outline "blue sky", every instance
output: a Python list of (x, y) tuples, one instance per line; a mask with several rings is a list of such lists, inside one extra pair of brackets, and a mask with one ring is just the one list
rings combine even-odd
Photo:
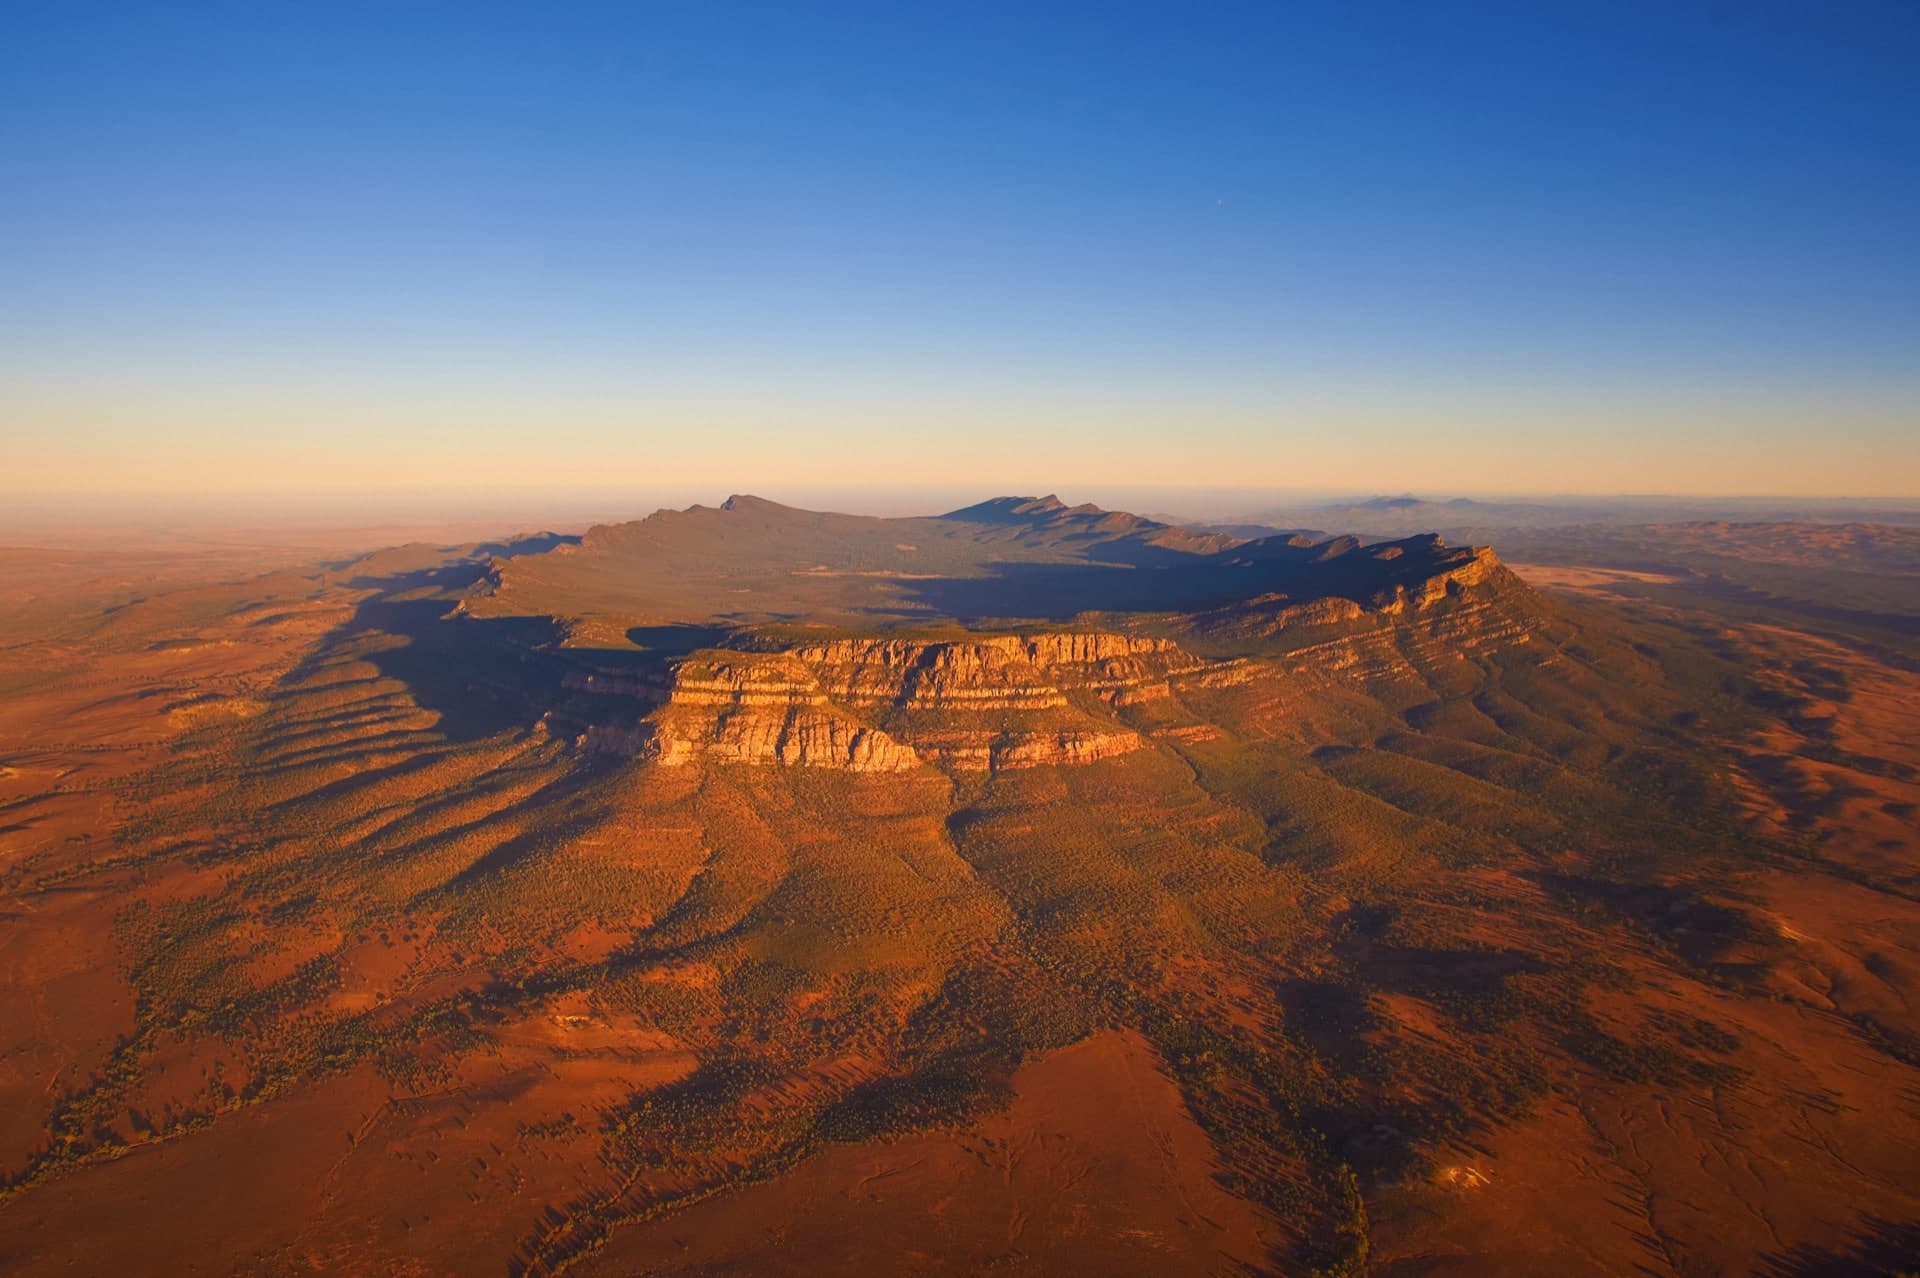
[(819, 6), (478, 5), (123, 6), (12, 3), (0, 68), (0, 429), (15, 490), (579, 485), (977, 482), (992, 491), (1125, 482), (1431, 490), (1920, 493), (1920, 5), (1906, 3)]

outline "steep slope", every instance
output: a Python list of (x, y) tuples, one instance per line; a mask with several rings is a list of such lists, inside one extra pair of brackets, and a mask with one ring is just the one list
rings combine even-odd
[(1176, 682), (1208, 678), (1211, 666), (1164, 639), (1104, 632), (1044, 632), (954, 640), (840, 639), (780, 649), (702, 651), (672, 662), (664, 679), (650, 682), (592, 673), (575, 677), (571, 686), (656, 707), (633, 726), (595, 725), (580, 738), (587, 743), (670, 765), (706, 760), (898, 772), (923, 761), (966, 770), (1091, 762), (1142, 747), (1141, 736), (1112, 717), (1113, 708), (1171, 695)]

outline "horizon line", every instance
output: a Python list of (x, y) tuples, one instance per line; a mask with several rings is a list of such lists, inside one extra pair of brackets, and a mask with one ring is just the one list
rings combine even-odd
[(1007, 497), (1034, 499), (1084, 489), (1129, 493), (1295, 495), (1361, 500), (1402, 499), (1433, 501), (1496, 499), (1639, 501), (1783, 501), (1920, 503), (1920, 492), (1863, 492), (1760, 490), (1642, 490), (1503, 488), (1368, 488), (1333, 485), (1132, 482), (995, 486), (971, 483), (747, 485), (729, 488), (724, 484), (691, 481), (644, 484), (558, 486), (534, 484), (327, 486), (103, 488), (0, 487), (0, 500), (50, 503), (131, 499), (157, 501), (249, 501), (293, 498), (344, 501), (428, 497), (444, 499), (494, 498), (646, 499), (659, 494), (699, 491), (721, 501), (741, 495), (773, 501), (763, 493), (784, 489), (797, 495), (864, 494), (903, 496), (918, 493), (986, 493), (984, 500)]

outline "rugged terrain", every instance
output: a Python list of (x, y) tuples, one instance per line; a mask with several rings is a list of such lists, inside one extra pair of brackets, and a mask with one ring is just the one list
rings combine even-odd
[[(745, 497), (567, 537), (387, 550), (301, 566), (15, 551), (0, 687), (0, 1264), (16, 1272), (549, 1272), (1506, 1273), (1874, 1273), (1912, 1261), (1920, 1072), (1920, 743), (1909, 714), (1920, 685), (1902, 541), (1787, 526), (1610, 530), (1639, 565), (1535, 543), (1526, 566), (1424, 534), (1386, 542), (1204, 532), (1048, 499), (1004, 498), (931, 519), (885, 520), (801, 511)], [(1738, 562), (1794, 589), (1725, 588)]]

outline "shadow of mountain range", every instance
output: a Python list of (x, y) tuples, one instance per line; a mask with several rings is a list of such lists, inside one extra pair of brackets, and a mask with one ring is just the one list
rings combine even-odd
[(473, 617), (460, 608), (466, 590), (487, 576), (485, 563), (462, 563), (447, 567), (400, 573), (384, 578), (354, 578), (352, 585), (374, 591), (295, 678), (349, 645), (383, 677), (403, 683), (416, 704), (438, 716), (436, 731), (452, 743), (467, 743), (506, 731), (531, 729), (551, 712), (560, 712), (573, 724), (628, 717), (628, 707), (567, 687), (568, 675), (589, 672), (662, 680), (672, 662), (696, 650), (724, 645), (735, 631), (719, 626), (670, 624), (629, 628), (630, 649), (586, 649), (566, 647), (567, 630), (550, 617)]
[(572, 546), (580, 544), (582, 539), (579, 535), (543, 532), (505, 541), (482, 543), (475, 548), (477, 553), (482, 555), (507, 557), (545, 553), (560, 546)]
[(1767, 1278), (1893, 1278), (1920, 1273), (1920, 1224), (1868, 1217), (1854, 1240), (1838, 1248), (1803, 1245), (1762, 1259), (1755, 1272)]
[(339, 659), (345, 649), (374, 668), (380, 676), (403, 683), (416, 704), (438, 716), (437, 731), (453, 743), (470, 742), (511, 728), (532, 726), (559, 695), (566, 664), (553, 652), (565, 631), (549, 617), (466, 618), (455, 612), (464, 593), (488, 574), (485, 562), (468, 560), (421, 569), (350, 578), (348, 587), (373, 591), (286, 681), (296, 685)]
[(940, 577), (903, 582), (900, 589), (915, 604), (938, 615), (968, 622), (997, 618), (1063, 621), (1085, 613), (1158, 613), (1198, 611), (1278, 594), (1297, 600), (1339, 597), (1365, 603), (1401, 585), (1414, 586), (1470, 556), (1472, 552), (1449, 550), (1437, 538), (1423, 537), (1364, 549), (1350, 538), (1316, 545), (1292, 537), (1267, 539), (1212, 553), (1200, 553), (1129, 541), (1092, 546), (1082, 562), (1052, 563), (995, 562), (986, 565), (986, 576)]

